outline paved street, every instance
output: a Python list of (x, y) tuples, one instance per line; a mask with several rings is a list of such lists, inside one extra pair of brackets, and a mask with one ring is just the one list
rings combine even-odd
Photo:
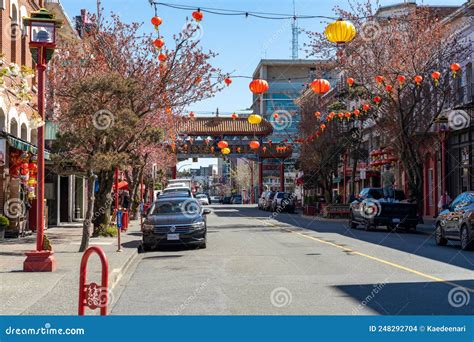
[(411, 315), (452, 314), (474, 314), (474, 252), (463, 252), (455, 243), (444, 247), (436, 246), (432, 237), (424, 233), (389, 233), (383, 230), (372, 232), (348, 229), (345, 221), (316, 219), (281, 213), (270, 219), (271, 213), (259, 211), (251, 206), (232, 206), (216, 205), (211, 207), (214, 212), (208, 216), (208, 248), (203, 250), (168, 249), (144, 253), (114, 289), (112, 314), (165, 315), (199, 315), (282, 314), (355, 315), (374, 314)]

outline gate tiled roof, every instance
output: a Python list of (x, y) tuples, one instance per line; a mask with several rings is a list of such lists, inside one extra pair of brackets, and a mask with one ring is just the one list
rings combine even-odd
[(226, 117), (198, 117), (200, 118), (188, 119), (177, 124), (177, 130), (178, 134), (192, 136), (218, 136), (222, 135), (229, 136), (249, 136), (253, 135), (260, 136), (269, 136), (273, 131), (273, 127), (271, 123), (264, 119), (263, 119), (261, 123), (257, 125), (253, 125), (248, 122), (247, 118), (240, 118), (234, 119)]

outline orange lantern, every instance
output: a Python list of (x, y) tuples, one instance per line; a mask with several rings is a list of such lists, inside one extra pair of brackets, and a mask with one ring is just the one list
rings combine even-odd
[(161, 38), (157, 38), (153, 43), (156, 48), (161, 49), (165, 44), (164, 40)]
[(203, 14), (200, 10), (199, 8), (198, 10), (193, 12), (192, 15), (192, 17), (197, 21), (195, 22), (200, 22), (203, 18)]
[(165, 110), (165, 111), (167, 114), (171, 114), (172, 112), (171, 108), (169, 107), (168, 106)]
[(158, 57), (159, 61), (164, 62), (167, 60), (167, 55), (163, 53), (160, 53)]
[(228, 146), (228, 145), (227, 141), (221, 140), (220, 142), (219, 140), (218, 147), (221, 149), (227, 148)]
[(315, 117), (318, 119), (320, 119), (321, 115), (322, 114), (318, 111), (314, 113)]
[(373, 99), (373, 101), (377, 104), (379, 104), (381, 101), (382, 100), (380, 96), (375, 96)]
[(385, 88), (387, 92), (391, 92), (393, 89), (394, 88), (390, 85), (386, 85), (386, 87)]
[(325, 124), (321, 124), (320, 127), (320, 128), (323, 132), (326, 128), (326, 125)]
[(355, 82), (354, 78), (349, 77), (348, 79), (347, 77), (347, 81), (346, 81), (349, 87), (352, 87)]
[(251, 141), (249, 144), (250, 148), (254, 150), (258, 149), (260, 147), (260, 143), (257, 141)]
[(357, 118), (360, 114), (360, 110), (356, 109), (354, 110), (354, 114)]
[(252, 93), (257, 94), (262, 94), (268, 91), (269, 87), (267, 81), (260, 79), (255, 79), (257, 80), (253, 80), (249, 85), (249, 88)]
[(397, 78), (398, 83), (399, 81), (399, 83), (401, 87), (404, 83), (406, 79), (406, 77), (402, 75), (399, 75)]
[(162, 23), (162, 19), (160, 17), (156, 16), (154, 16), (151, 20), (152, 25), (156, 27), (154, 28), (158, 28)]
[(279, 114), (278, 113), (274, 113), (273, 116), (274, 119), (278, 119), (279, 118)]
[(420, 85), (423, 80), (423, 77), (420, 75), (416, 75), (413, 80), (414, 80), (415, 84), (418, 86)]
[(346, 112), (345, 114), (345, 118), (348, 120), (350, 120), (352, 114), (350, 113), (352, 112)]
[(228, 86), (230, 86), (231, 82), (232, 84), (232, 79), (230, 77), (226, 77), (224, 80), (225, 84)]
[(344, 113), (340, 112), (339, 114), (338, 112), (338, 116), (341, 121), (342, 121), (344, 117)]
[(317, 94), (323, 95), (324, 94), (328, 92), (331, 88), (330, 84), (327, 80), (323, 79), (315, 79), (311, 84), (311, 89)]
[(460, 64), (456, 63), (452, 63), (454, 64), (451, 64), (450, 69), (452, 70), (453, 74), (453, 78), (456, 78), (457, 74), (457, 73), (461, 68)]
[(378, 84), (382, 84), (384, 81), (384, 77), (379, 75), (375, 77), (375, 79), (377, 83)]
[(334, 112), (330, 112), (328, 116), (328, 119), (331, 120), (336, 116), (336, 113)]
[(233, 120), (236, 120), (238, 117), (239, 116), (235, 113), (233, 113), (231, 117), (232, 117)]

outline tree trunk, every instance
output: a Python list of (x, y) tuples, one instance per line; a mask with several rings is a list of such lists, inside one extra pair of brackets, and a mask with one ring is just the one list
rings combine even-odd
[(131, 190), (130, 197), (132, 202), (130, 209), (130, 220), (134, 220), (138, 219), (138, 214), (141, 200), (140, 196), (141, 184), (141, 177), (144, 170), (144, 166), (139, 167), (133, 167), (131, 175), (127, 172), (127, 180), (129, 184), (129, 189)]
[(84, 252), (89, 246), (89, 242), (90, 236), (92, 232), (92, 222), (94, 211), (94, 202), (95, 186), (94, 188), (96, 176), (89, 170), (87, 177), (87, 207), (85, 219), (83, 223), (83, 227), (81, 244), (78, 252)]
[(96, 233), (98, 228), (102, 225), (106, 225), (106, 226), (110, 223), (111, 213), (111, 209), (114, 204), (114, 200), (111, 193), (114, 182), (114, 170), (110, 171), (101, 171), (98, 176), (99, 190), (97, 194), (95, 199), (94, 216), (94, 233)]
[(352, 167), (351, 176), (350, 191), (351, 197), (354, 197), (355, 195), (355, 178), (357, 170), (358, 158), (354, 158)]

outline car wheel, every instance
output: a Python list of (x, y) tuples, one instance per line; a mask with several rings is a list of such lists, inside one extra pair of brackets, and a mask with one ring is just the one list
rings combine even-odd
[(205, 241), (199, 245), (199, 248), (202, 249), (206, 249), (207, 245), (207, 239), (205, 239)]
[(149, 244), (142, 243), (142, 248), (143, 252), (147, 252), (152, 250), (153, 248), (153, 246)]
[(441, 246), (445, 246), (446, 245), (448, 241), (443, 235), (442, 229), (440, 224), (439, 223), (436, 227), (435, 236), (435, 240), (437, 245)]
[(389, 232), (396, 232), (397, 230), (397, 226), (395, 225), (391, 225), (393, 224), (389, 225), (388, 224), (387, 228)]
[(349, 221), (349, 227), (352, 229), (356, 229), (358, 225), (357, 222), (355, 222), (353, 213), (351, 213)]
[(369, 220), (366, 220), (364, 226), (364, 230), (366, 231), (370, 231), (375, 229), (376, 228), (375, 225), (371, 224)]
[(463, 225), (461, 229), (461, 234), (460, 238), (461, 242), (461, 246), (462, 250), (472, 250), (474, 246), (474, 242), (473, 239), (470, 238), (469, 233), (467, 226)]

